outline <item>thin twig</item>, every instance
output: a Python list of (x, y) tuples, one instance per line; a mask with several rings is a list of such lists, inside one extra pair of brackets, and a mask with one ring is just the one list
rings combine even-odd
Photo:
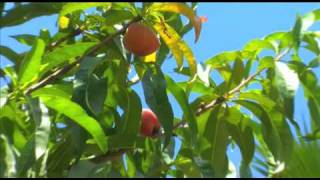
[(29, 94), (34, 91), (50, 83), (55, 80), (62, 75), (66, 73), (83, 60), (86, 56), (94, 54), (94, 53), (106, 44), (110, 42), (113, 38), (119, 35), (124, 33), (129, 25), (142, 19), (142, 17), (138, 16), (133, 19), (127, 24), (123, 26), (120, 30), (113, 34), (109, 36), (102, 41), (91, 49), (85, 53), (80, 57), (72, 63), (64, 66), (63, 68), (59, 69), (45, 78), (39, 82), (35, 84), (27, 89), (26, 88), (25, 94)]
[(47, 49), (50, 51), (52, 51), (55, 47), (59, 46), (59, 45), (67, 40), (76, 36), (82, 33), (82, 30), (79, 28), (77, 28), (77, 29), (68, 34), (57, 41), (48, 45), (46, 48)]

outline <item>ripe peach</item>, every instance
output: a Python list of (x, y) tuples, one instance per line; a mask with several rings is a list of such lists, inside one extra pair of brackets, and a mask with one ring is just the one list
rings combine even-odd
[(152, 110), (148, 109), (143, 109), (141, 115), (141, 123), (140, 134), (147, 137), (152, 137), (156, 136), (159, 132), (161, 126), (156, 115)]
[(127, 29), (127, 30), (124, 36), (124, 45), (127, 50), (132, 53), (138, 56), (145, 56), (150, 54), (154, 52), (159, 48), (160, 44), (160, 43), (155, 33), (148, 27), (139, 23), (132, 23)]

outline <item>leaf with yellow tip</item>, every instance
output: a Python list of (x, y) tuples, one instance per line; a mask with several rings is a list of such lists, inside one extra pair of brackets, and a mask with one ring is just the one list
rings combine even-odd
[[(179, 44), (179, 48), (183, 51), (184, 55), (185, 56), (187, 61), (189, 65), (191, 75), (193, 76), (197, 73), (197, 69), (196, 60), (194, 56), (192, 51), (188, 45), (182, 40)], [(195, 77), (190, 77), (193, 78)]]
[(181, 38), (177, 32), (171, 27), (168, 24), (164, 23), (155, 23), (153, 26), (155, 30), (159, 33), (161, 37), (164, 41), (171, 51), (177, 63), (178, 69), (182, 68), (183, 62), (183, 52), (180, 50), (178, 45), (181, 40)]
[(146, 63), (155, 63), (156, 61), (156, 52), (153, 53), (146, 56), (142, 57), (142, 61)]
[(189, 19), (192, 23), (195, 29), (195, 42), (197, 42), (199, 38), (201, 30), (202, 24), (201, 18), (200, 18), (194, 13), (193, 9), (187, 6), (186, 4), (182, 3), (153, 3), (151, 7), (150, 8), (151, 11), (164, 11), (177, 13), (182, 14), (187, 17), (189, 18)]
[(192, 76), (192, 80), (196, 74), (197, 70), (196, 65), (196, 59), (195, 59), (192, 51), (188, 45), (184, 42), (176, 31), (169, 25), (163, 22), (161, 23), (156, 23), (155, 22), (154, 27), (164, 41), (172, 52), (177, 62), (178, 68), (179, 69), (181, 69), (183, 64), (183, 57), (185, 56), (190, 68), (190, 72)]
[(61, 16), (59, 19), (58, 23), (60, 28), (63, 29), (67, 28), (69, 24), (70, 21), (69, 18), (68, 18), (65, 16)]

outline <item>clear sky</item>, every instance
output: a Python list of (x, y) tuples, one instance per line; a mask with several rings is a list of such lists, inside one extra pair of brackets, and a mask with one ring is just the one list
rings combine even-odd
[[(293, 27), (295, 19), (298, 14), (302, 15), (314, 9), (320, 8), (320, 3), (199, 3), (198, 10), (198, 15), (202, 15), (208, 17), (208, 22), (204, 23), (199, 41), (194, 45), (194, 31), (189, 32), (184, 38), (191, 47), (198, 62), (202, 62), (220, 52), (240, 49), (250, 40), (257, 38), (261, 38), (266, 35), (276, 31), (286, 31)], [(26, 45), (22, 45), (9, 36), (23, 34), (31, 34), (38, 35), (41, 28), (47, 28), (53, 35), (57, 30), (56, 21), (57, 15), (40, 17), (18, 26), (1, 29), (1, 45), (9, 46), (19, 53), (30, 49)], [(299, 119), (299, 124), (302, 125), (302, 119), (308, 120), (309, 115), (305, 101), (303, 99), (303, 93), (300, 87), (297, 93), (296, 101), (295, 118)], [(175, 81), (185, 79), (172, 71), (176, 66), (174, 59), (167, 60), (162, 68), (164, 72), (174, 77)], [(239, 149), (228, 150), (229, 158), (238, 168), (241, 160)], [(175, 116), (181, 117), (181, 111), (174, 99), (170, 96)], [(139, 83), (133, 87), (144, 100), (144, 98), (141, 84)], [(306, 62), (310, 61), (313, 56), (307, 52), (303, 52), (302, 57)], [(8, 65), (5, 58), (1, 55), (0, 68)], [(310, 28), (314, 30), (320, 30), (319, 23)], [(0, 87), (4, 85), (4, 81), (0, 79)], [(148, 107), (143, 99), (143, 107)], [(319, 78), (320, 76), (319, 69), (316, 73)], [(254, 176), (259, 177), (258, 173), (254, 172)]]

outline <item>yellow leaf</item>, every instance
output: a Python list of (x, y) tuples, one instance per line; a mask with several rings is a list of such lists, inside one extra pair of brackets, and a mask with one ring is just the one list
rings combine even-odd
[(163, 22), (161, 23), (156, 23), (155, 22), (154, 27), (171, 51), (177, 62), (178, 68), (179, 69), (181, 69), (183, 64), (183, 57), (186, 57), (186, 59), (189, 65), (190, 71), (193, 80), (196, 74), (197, 70), (196, 65), (196, 60), (191, 49), (187, 44), (186, 42), (182, 40), (178, 33), (169, 25)]
[(59, 18), (59, 22), (58, 23), (60, 28), (63, 29), (67, 28), (69, 24), (69, 20), (70, 22), (69, 18), (66, 17), (66, 16), (62, 16)]
[(181, 38), (177, 32), (167, 24), (165, 23), (155, 23), (153, 27), (154, 27), (156, 31), (160, 34), (161, 37), (169, 48), (173, 54), (174, 58), (175, 58), (177, 63), (178, 69), (182, 68), (183, 62), (183, 52), (179, 49), (178, 44), (180, 40), (181, 42)]
[(142, 57), (142, 61), (146, 63), (155, 63), (156, 61), (156, 52), (153, 53), (146, 56)]
[[(183, 51), (184, 55), (185, 56), (188, 63), (189, 64), (190, 72), (192, 76), (196, 75), (197, 71), (197, 69), (196, 60), (190, 47), (183, 41), (182, 40), (179, 44), (179, 48)], [(190, 77), (193, 78), (195, 77)]]
[(201, 18), (197, 17), (193, 10), (185, 4), (181, 3), (153, 3), (151, 7), (150, 8), (151, 11), (165, 11), (183, 14), (185, 16), (189, 18), (189, 19), (192, 23), (195, 29), (195, 42), (197, 42), (199, 38), (201, 30), (202, 24)]

